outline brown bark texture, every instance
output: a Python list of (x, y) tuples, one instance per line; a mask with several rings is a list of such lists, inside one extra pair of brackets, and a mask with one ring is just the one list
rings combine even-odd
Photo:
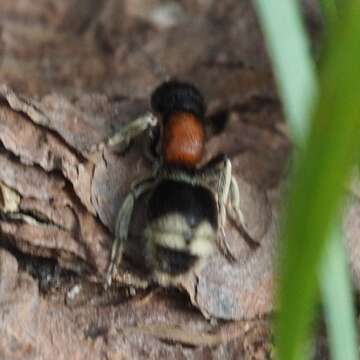
[[(274, 310), (275, 270), (280, 203), (288, 167), (289, 141), (264, 44), (250, 1), (75, 0), (1, 1), (0, 46), (2, 57), (0, 68), (0, 359), (249, 359), (272, 358), (272, 344), (269, 317)], [(185, 277), (177, 289), (164, 289), (155, 285), (146, 286), (146, 276), (141, 269), (145, 252), (138, 233), (144, 226), (144, 201), (137, 204), (132, 225), (125, 266), (121, 268), (114, 284), (107, 292), (102, 288), (112, 242), (116, 214), (133, 181), (150, 173), (152, 166), (144, 155), (145, 138), (139, 136), (123, 154), (108, 147), (100, 151), (92, 151), (93, 146), (104, 140), (125, 124), (148, 110), (151, 90), (169, 76), (193, 82), (200, 87), (208, 103), (209, 137), (206, 147), (206, 160), (223, 151), (230, 156), (240, 189), (241, 206), (249, 232), (261, 245), (255, 250), (250, 248), (231, 223), (226, 224), (226, 238), (239, 261), (231, 264), (219, 253), (207, 260), (204, 267)], [(359, 204), (357, 186), (354, 182), (349, 212), (344, 221), (355, 282), (360, 283), (356, 260)], [(314, 2), (304, 1), (303, 6), (309, 30), (316, 35), (322, 25)]]

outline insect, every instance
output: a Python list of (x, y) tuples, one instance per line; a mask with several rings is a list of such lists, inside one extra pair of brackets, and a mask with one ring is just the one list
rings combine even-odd
[(203, 166), (199, 165), (203, 159), (205, 142), (206, 106), (202, 94), (194, 85), (176, 80), (170, 80), (159, 85), (153, 92), (151, 98), (151, 112), (131, 122), (108, 140), (107, 145), (129, 144), (131, 139), (150, 128), (157, 129), (159, 134), (159, 152), (153, 174), (146, 178), (134, 181), (118, 213), (109, 267), (106, 276), (106, 283), (110, 285), (115, 271), (122, 261), (125, 243), (128, 237), (130, 223), (135, 203), (139, 197), (148, 192), (147, 213), (146, 225), (143, 232), (147, 265), (152, 269), (154, 280), (164, 286), (175, 285), (181, 276), (197, 266), (201, 266), (205, 258), (211, 255), (217, 246), (228, 260), (234, 261), (234, 257), (225, 239), (224, 227), (227, 216), (231, 218), (248, 244), (253, 247), (258, 245), (248, 233), (240, 207), (240, 195), (236, 180), (232, 174), (231, 161), (224, 155), (219, 155)]

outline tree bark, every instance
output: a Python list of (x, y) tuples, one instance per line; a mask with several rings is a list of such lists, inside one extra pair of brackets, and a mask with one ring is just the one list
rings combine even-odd
[[(272, 354), (271, 336), (267, 316), (273, 311), (274, 269), (273, 263), (276, 252), (277, 225), (281, 180), (285, 172), (290, 146), (261, 35), (250, 2), (228, 0), (219, 2), (183, 1), (163, 4), (159, 1), (58, 1), (42, 0), (38, 6), (25, 2), (4, 1), (2, 13), (3, 22), (1, 30), (4, 60), (0, 67), (0, 165), (0, 357), (8, 359), (70, 358), (74, 359), (157, 358), (265, 358)], [(140, 272), (144, 254), (143, 244), (136, 240), (145, 220), (143, 202), (137, 205), (131, 229), (132, 238), (128, 246), (126, 267), (120, 269), (114, 286), (106, 292), (102, 287), (112, 242), (116, 214), (133, 181), (149, 173), (152, 169), (143, 152), (145, 138), (140, 136), (122, 155), (109, 148), (93, 152), (92, 147), (113, 134), (115, 130), (148, 110), (150, 91), (167, 75), (194, 82), (203, 92), (208, 103), (209, 135), (206, 151), (206, 160), (223, 151), (230, 156), (240, 190), (242, 210), (251, 235), (260, 242), (260, 248), (252, 251), (230, 222), (226, 228), (227, 240), (240, 261), (231, 265), (219, 253), (209, 259), (204, 268), (183, 279), (180, 289), (164, 289), (146, 286), (146, 274)], [(318, 25), (317, 14), (312, 11), (306, 16)]]

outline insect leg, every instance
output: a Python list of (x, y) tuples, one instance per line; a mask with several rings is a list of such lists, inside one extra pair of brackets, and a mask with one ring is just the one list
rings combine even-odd
[(210, 184), (215, 180), (216, 182), (216, 195), (219, 223), (219, 235), (217, 238), (219, 248), (226, 258), (231, 261), (235, 261), (235, 257), (232, 254), (231, 250), (226, 240), (224, 228), (226, 220), (226, 205), (228, 201), (230, 191), (232, 174), (232, 168), (230, 159), (225, 155), (221, 154), (208, 162), (199, 172), (201, 179)]
[(246, 242), (251, 248), (255, 248), (259, 246), (259, 243), (252, 238), (247, 229), (243, 213), (242, 213), (240, 205), (240, 194), (238, 186), (236, 179), (232, 175), (231, 179), (230, 192), (230, 200), (227, 206), (227, 211), (229, 216), (233, 221), (237, 227), (240, 233)]
[(258, 242), (252, 239), (246, 227), (245, 220), (240, 205), (240, 194), (237, 182), (235, 178), (232, 174), (232, 167), (230, 159), (226, 155), (221, 155), (210, 161), (202, 170), (201, 176), (205, 179), (209, 179), (210, 182), (216, 174), (218, 180), (217, 183), (217, 201), (219, 217), (219, 228), (220, 236), (218, 237), (219, 247), (222, 252), (228, 260), (232, 261), (236, 260), (226, 240), (224, 228), (227, 214), (231, 219), (246, 242), (252, 249), (259, 246)]
[(122, 205), (118, 214), (115, 229), (115, 238), (112, 247), (111, 251), (110, 262), (106, 275), (106, 287), (110, 286), (112, 281), (113, 276), (115, 271), (122, 261), (122, 257), (124, 249), (124, 244), (128, 237), (128, 233), (135, 202), (139, 197), (148, 191), (152, 188), (155, 180), (153, 177), (145, 179), (138, 183), (133, 186), (131, 191), (126, 197)]
[(138, 135), (149, 128), (157, 125), (158, 121), (154, 114), (148, 112), (142, 116), (132, 121), (128, 124), (123, 127), (116, 133), (106, 140), (98, 144), (94, 145), (91, 149), (91, 151), (99, 151), (103, 150), (105, 146), (112, 146), (110, 147), (120, 146), (122, 149), (127, 147), (131, 140)]
[(218, 236), (218, 242), (219, 247), (227, 259), (231, 261), (235, 261), (236, 259), (232, 253), (230, 248), (227, 242), (224, 228), (226, 220), (226, 205), (228, 201), (229, 194), (231, 185), (232, 173), (232, 169), (231, 162), (226, 156), (223, 161), (222, 166), (220, 169), (220, 172), (217, 189), (217, 197), (219, 216), (219, 226), (220, 236)]

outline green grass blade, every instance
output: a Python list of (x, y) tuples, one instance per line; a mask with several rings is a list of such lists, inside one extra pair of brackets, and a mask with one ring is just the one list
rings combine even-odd
[(278, 87), (281, 96), (283, 100), (284, 111), (287, 118), (293, 135), (296, 142), (303, 142), (306, 137), (308, 130), (308, 120), (311, 109), (310, 105), (314, 100), (317, 91), (317, 87), (314, 64), (312, 63), (309, 52), (309, 47), (307, 39), (299, 13), (296, 1), (262, 0), (254, 0), (255, 5), (266, 40), (270, 57), (271, 57)]
[(337, 5), (335, 0), (320, 0), (320, 2), (322, 10), (323, 15), (326, 21), (326, 28), (331, 28), (334, 26), (338, 19), (338, 12)]
[(329, 341), (332, 357), (332, 359), (341, 360), (357, 360), (358, 358), (356, 333), (355, 328), (355, 313), (352, 305), (351, 286), (349, 276), (347, 270), (346, 257), (343, 245), (341, 241), (341, 234), (339, 227), (332, 232), (332, 234), (323, 266), (321, 286), (324, 301), (324, 306), (328, 331)]
[(280, 339), (290, 332), (292, 338), (291, 345), (280, 340), (279, 351), (283, 359), (301, 358), (301, 347), (307, 333), (316, 288), (315, 271), (325, 245), (325, 240), (330, 233), (331, 225), (341, 199), (344, 184), (347, 178), (357, 146), (360, 121), (360, 67), (353, 65), (360, 61), (360, 23), (355, 11), (350, 15), (348, 21), (343, 24), (343, 31), (333, 42), (322, 78), (322, 93), (319, 108), (315, 116), (308, 143), (299, 165), (299, 169), (289, 201), (287, 221), (284, 228), (283, 237), (287, 243), (282, 262), (282, 284), (280, 288), (280, 303), (282, 307), (282, 314), (279, 321), (279, 333)]
[[(339, 224), (334, 226), (322, 266), (321, 277), (321, 290), (325, 313), (332, 359), (337, 360), (347, 359), (348, 360), (354, 360), (358, 359), (357, 341), (354, 306), (352, 298), (352, 293), (350, 277), (347, 264), (346, 255), (343, 242), (342, 243), (343, 234)], [(339, 21), (336, 0), (322, 0), (321, 4), (325, 20), (326, 30), (328, 35), (339, 25)]]
[[(293, 190), (290, 197), (288, 209), (288, 217), (283, 234), (282, 283), (280, 289), (280, 302), (282, 306), (278, 329), (278, 347), (280, 359), (305, 359), (304, 345), (315, 297), (316, 281), (316, 269), (324, 249), (325, 241), (330, 233), (331, 224), (341, 197), (342, 186), (351, 164), (352, 155), (356, 148), (356, 137), (359, 126), (359, 110), (355, 105), (360, 101), (358, 83), (359, 75), (350, 60), (360, 61), (358, 45), (352, 40), (360, 35), (357, 23), (353, 15), (345, 30), (333, 44), (323, 77), (322, 86), (324, 90), (305, 153), (301, 158)], [(295, 138), (306, 134), (306, 126), (302, 127), (298, 124), (300, 117), (298, 110), (302, 104), (302, 121), (306, 122), (310, 109), (307, 97), (295, 96), (302, 90), (297, 89), (293, 96), (299, 101), (298, 106), (294, 107), (288, 96), (283, 96), (284, 89), (289, 89), (291, 84), (304, 87), (302, 91), (307, 93), (307, 86), (311, 86), (310, 92), (315, 92), (315, 81), (293, 82), (292, 74), (277, 69), (287, 63), (277, 58), (290, 59), (284, 52), (290, 52), (296, 44), (296, 39), (301, 41), (300, 48), (304, 49), (303, 35), (289, 39), (291, 35), (300, 30), (298, 19), (291, 32), (284, 24), (285, 9), (292, 8), (290, 18), (296, 10), (293, 2), (265, 1), (257, 0), (256, 5), (269, 47), (285, 108)], [(306, 67), (299, 72), (309, 74), (313, 73), (307, 51), (302, 51), (297, 63), (299, 67)], [(348, 322), (347, 330), (351, 333), (352, 329)], [(292, 42), (290, 49), (284, 45)], [(292, 26), (292, 22), (285, 22), (287, 26)], [(271, 28), (278, 26), (277, 31)], [(287, 87), (281, 84), (288, 82)], [(347, 54), (352, 54), (352, 60)], [(355, 13), (360, 9), (354, 8)], [(284, 11), (279, 11), (282, 6)]]

